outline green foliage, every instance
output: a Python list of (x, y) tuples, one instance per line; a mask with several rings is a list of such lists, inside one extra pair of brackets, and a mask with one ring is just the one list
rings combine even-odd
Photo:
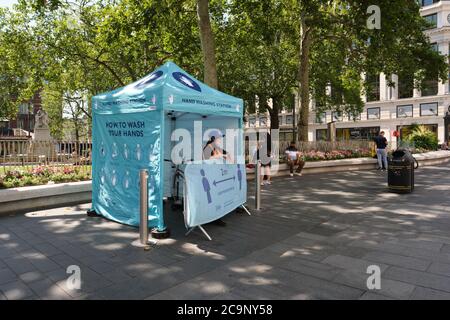
[[(368, 87), (361, 84), (361, 73), (416, 75), (415, 86), (420, 88), (425, 80), (436, 76), (446, 81), (448, 68), (443, 57), (431, 49), (428, 38), (422, 31), (426, 25), (419, 13), (419, 7), (415, 1), (365, 0), (263, 0), (210, 0), (210, 15), (215, 38), (219, 85), (220, 90), (243, 98), (248, 112), (255, 112), (255, 94), (261, 98), (260, 108), (276, 114), (276, 108), (291, 108), (290, 97), (294, 88), (306, 88), (307, 96), (302, 102), (309, 106), (309, 94), (316, 102), (316, 111), (335, 110), (357, 115), (364, 106), (361, 95)], [(99, 93), (117, 88), (142, 77), (167, 60), (172, 60), (198, 78), (202, 78), (202, 59), (195, 0), (20, 0), (13, 10), (0, 8), (0, 117), (10, 116), (16, 112), (18, 102), (29, 99), (39, 89), (43, 90), (43, 106), (50, 113), (53, 134), (60, 138), (64, 112), (70, 111), (68, 116), (76, 124), (90, 117), (90, 98)], [(367, 8), (371, 5), (378, 5), (381, 10), (381, 30), (366, 28)], [(310, 50), (307, 55), (303, 48), (305, 33), (310, 35)], [(298, 87), (299, 75), (307, 71), (309, 76)], [(271, 109), (263, 100), (273, 98), (274, 105)], [(326, 86), (331, 86), (331, 96), (326, 93)], [(302, 57), (306, 63), (303, 68), (299, 68)], [(309, 109), (305, 107), (301, 111), (307, 113)]]
[[(292, 35), (296, 33), (297, 24), (290, 16), (289, 1), (266, 1), (250, 0), (248, 1), (213, 1), (211, 8), (216, 38), (219, 84), (219, 88), (224, 91), (243, 98), (248, 112), (254, 112), (255, 100), (255, 95), (259, 95), (260, 101), (259, 105), (261, 113), (267, 109), (271, 112), (277, 114), (279, 110), (275, 109), (292, 95), (292, 88), (296, 86), (297, 50), (297, 43), (292, 40)], [(270, 108), (263, 100), (273, 98), (275, 105)]]
[(413, 145), (414, 145), (415, 149), (424, 150), (437, 150), (439, 145), (438, 139), (435, 133), (430, 130), (424, 126), (415, 124), (413, 126), (409, 135), (405, 140)]
[[(346, 112), (352, 114), (360, 112), (364, 105), (360, 97), (368, 88), (366, 83), (361, 87), (361, 77), (362, 73), (371, 74), (401, 74), (416, 75), (415, 87), (422, 88), (425, 78), (439, 78), (446, 82), (448, 69), (443, 56), (431, 49), (427, 36), (423, 33), (426, 23), (419, 13), (419, 5), (414, 1), (401, 1), (393, 2), (388, 0), (368, 1), (359, 1), (328, 1), (324, 7), (318, 7), (317, 11), (309, 14), (315, 18), (313, 22), (315, 35), (310, 59), (311, 71), (311, 89), (317, 103), (317, 111), (321, 112), (329, 109)], [(376, 5), (380, 7), (381, 15), (381, 29), (370, 29), (366, 27), (366, 22), (369, 15), (365, 12), (370, 5)], [(331, 96), (326, 95), (325, 90), (326, 85), (331, 85)], [(389, 85), (396, 86), (391, 81)]]
[(40, 86), (35, 79), (38, 78), (41, 69), (38, 65), (39, 57), (39, 49), (33, 46), (34, 39), (28, 28), (29, 21), (24, 14), (6, 9), (0, 7), (0, 107), (0, 118), (4, 117), (8, 118), (14, 116), (17, 112), (18, 103), (30, 99)]
[(7, 57), (6, 61), (0, 61), (0, 116), (15, 114), (15, 106), (4, 105), (11, 102), (11, 96), (22, 100), (29, 99), (36, 90), (43, 88), (44, 106), (51, 116), (53, 133), (60, 137), (59, 127), (63, 117), (61, 109), (63, 103), (65, 112), (70, 102), (76, 106), (70, 116), (75, 118), (74, 123), (81, 117), (90, 117), (90, 97), (99, 93), (117, 88), (145, 76), (169, 58), (197, 76), (201, 76), (201, 56), (194, 0), (167, 0), (161, 1), (115, 0), (91, 1), (87, 0), (67, 1), (20, 1), (13, 11), (0, 10), (0, 56)]

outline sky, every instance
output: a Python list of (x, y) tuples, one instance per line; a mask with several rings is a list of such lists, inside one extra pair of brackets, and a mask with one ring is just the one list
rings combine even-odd
[(10, 7), (18, 1), (16, 0), (0, 0), (0, 7)]

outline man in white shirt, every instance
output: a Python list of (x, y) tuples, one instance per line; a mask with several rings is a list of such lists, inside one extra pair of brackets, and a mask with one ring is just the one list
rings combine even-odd
[(290, 169), (290, 176), (292, 177), (294, 174), (294, 166), (297, 165), (296, 173), (301, 176), (301, 171), (306, 163), (301, 159), (300, 158), (300, 154), (297, 148), (296, 149), (296, 144), (293, 140), (288, 148), (287, 148), (285, 152), (287, 156), (287, 163)]

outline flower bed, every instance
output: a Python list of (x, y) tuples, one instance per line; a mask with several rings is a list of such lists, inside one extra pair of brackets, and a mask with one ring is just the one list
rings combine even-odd
[(66, 167), (59, 167), (40, 166), (27, 169), (19, 169), (9, 170), (2, 174), (0, 174), (0, 189), (37, 185), (40, 185), (56, 183), (73, 182), (89, 180), (91, 179), (90, 170), (83, 170), (79, 167), (74, 166)]
[(335, 150), (327, 152), (315, 151), (301, 152), (301, 157), (306, 161), (313, 161), (336, 160), (352, 158), (372, 157), (372, 153), (370, 149), (356, 149), (352, 150)]

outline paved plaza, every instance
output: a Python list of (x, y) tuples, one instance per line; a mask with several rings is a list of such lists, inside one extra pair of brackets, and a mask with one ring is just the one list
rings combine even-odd
[[(263, 187), (262, 210), (249, 216), (239, 211), (225, 217), (226, 227), (211, 225), (205, 227), (214, 239), (209, 242), (198, 230), (186, 236), (181, 212), (166, 212), (166, 221), (172, 232), (171, 239), (161, 240), (147, 252), (130, 245), (138, 236), (138, 230), (99, 218), (88, 218), (85, 213), (89, 205), (54, 209), (0, 218), (0, 299), (450, 299), (450, 164), (421, 168), (416, 171), (416, 189), (413, 194), (401, 195), (386, 192), (386, 173), (374, 171), (310, 175), (275, 179), (272, 185)], [(381, 270), (381, 290), (369, 290), (366, 285), (368, 265), (378, 265)], [(69, 289), (66, 280), (70, 275), (65, 272), (69, 265), (78, 265), (81, 270), (81, 290)], [(253, 208), (253, 199), (249, 198), (249, 208)]]

